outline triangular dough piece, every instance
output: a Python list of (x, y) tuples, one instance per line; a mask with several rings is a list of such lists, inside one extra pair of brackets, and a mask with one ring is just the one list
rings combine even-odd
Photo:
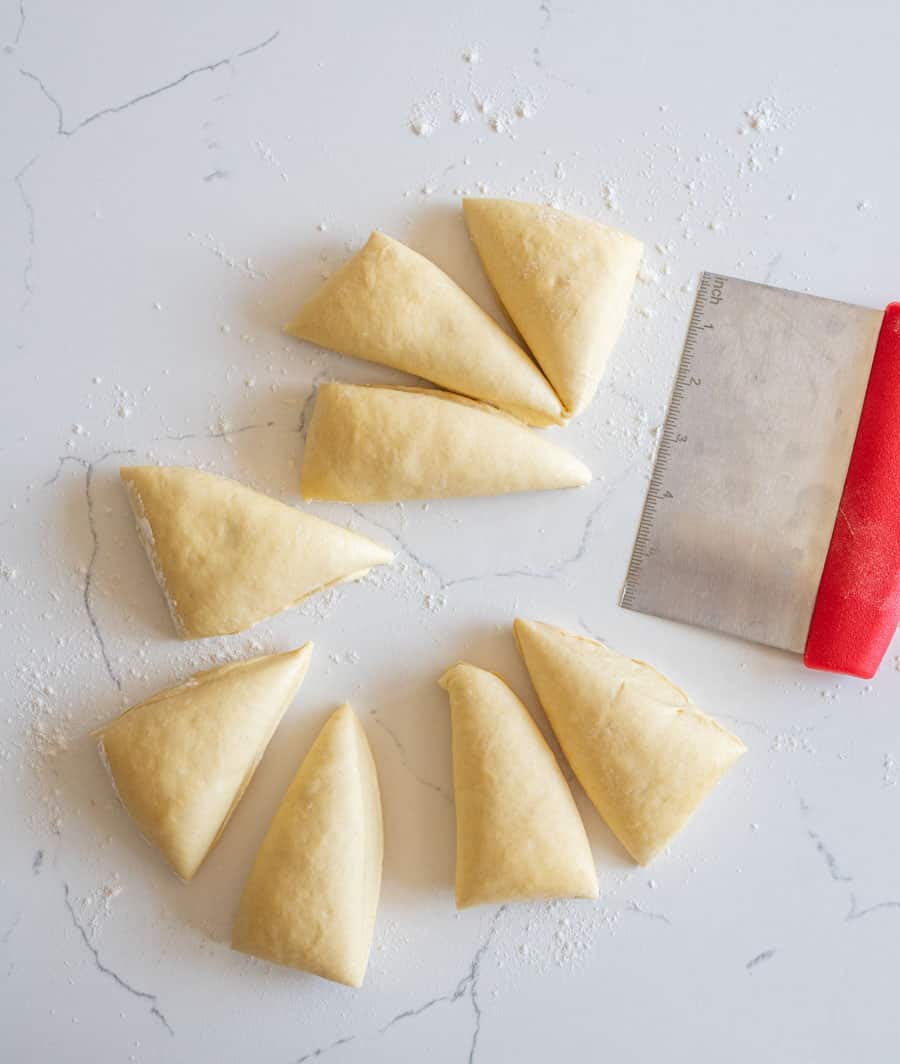
[(611, 351), (621, 332), (642, 253), (642, 243), (628, 234), (550, 207), (497, 199), (465, 199), (464, 210), (467, 227), (496, 292), (571, 416), (581, 413), (592, 400)]
[(363, 577), (371, 567), (392, 561), (393, 554), (372, 541), (230, 480), (190, 468), (149, 466), (125, 468), (119, 471), (136, 517), (139, 534), (169, 605), (176, 628), (185, 639), (236, 633), (295, 605), (308, 596), (334, 584)]
[(644, 865), (680, 831), (718, 781), (746, 749), (743, 743), (696, 707), (685, 693), (647, 664), (627, 658), (590, 639), (541, 623), (517, 619), (513, 625), (516, 640), (541, 702), (562, 749), (577, 778), (605, 821), (636, 861)]
[(287, 330), (291, 335), (353, 356), (397, 368), (467, 396), (490, 403), (534, 425), (544, 426), (564, 420), (560, 400), (530, 357), (474, 301), (431, 261), (378, 231), (373, 233), (364, 248), (342, 267), (308, 300)]
[(312, 653), (312, 643), (295, 650), (224, 665), (200, 673), (130, 709), (96, 732), (101, 758), (107, 766), (119, 798), (146, 839), (157, 847), (178, 875), (189, 881), (223, 832), (232, 813), (242, 797), (277, 726), (305, 676)]
[(554, 756), (526, 708), (499, 676), (461, 661), (447, 671), (439, 681), (451, 698), (453, 770), (457, 828), (456, 901), (458, 908), (508, 901), (568, 897), (597, 898), (598, 892), (596, 873), (586, 833), (570, 790)]
[(591, 473), (578, 459), (510, 417), (481, 404), (439, 391), (352, 385), (333, 382), (320, 386), (308, 433), (301, 474), (301, 493), (305, 498), (363, 502), (487, 495), (581, 486), (591, 481)]
[(350, 986), (361, 986), (367, 966), (381, 883), (383, 844), (381, 802), (375, 765), (364, 730), (351, 708), (345, 704), (328, 719), (287, 791), (258, 852), (242, 896), (233, 931), (232, 948), (276, 963), (295, 967)]

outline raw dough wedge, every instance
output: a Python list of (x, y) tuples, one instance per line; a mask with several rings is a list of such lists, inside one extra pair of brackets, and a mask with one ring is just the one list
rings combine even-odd
[(332, 585), (364, 576), (372, 566), (391, 562), (393, 554), (372, 541), (250, 489), (234, 481), (189, 468), (148, 466), (123, 468), (120, 473), (136, 517), (139, 534), (167, 600), (176, 629), (185, 639), (238, 633)]
[(354, 385), (332, 382), (320, 386), (308, 433), (301, 474), (301, 493), (305, 498), (363, 502), (487, 495), (582, 486), (591, 480), (590, 471), (573, 456), (514, 419), (479, 403), (438, 391)]
[(647, 664), (624, 657), (598, 642), (546, 624), (516, 618), (513, 634), (552, 728), (578, 780), (612, 831), (636, 861), (645, 866), (684, 826), (709, 792), (746, 749), (741, 741), (700, 710), (684, 692)]
[(456, 903), (458, 908), (509, 901), (568, 897), (597, 898), (598, 892), (596, 873), (585, 830), (570, 790), (554, 756), (526, 708), (499, 676), (461, 661), (450, 669), (439, 680), (450, 696), (452, 724), (453, 770), (457, 829)]
[(345, 704), (328, 719), (287, 791), (260, 848), (242, 896), (233, 931), (232, 948), (276, 963), (298, 968), (353, 987), (361, 986), (367, 966), (381, 882), (383, 843), (381, 802), (375, 766), (365, 732), (351, 708)]
[(533, 425), (542, 426), (563, 421), (562, 403), (532, 359), (482, 309), (439, 268), (423, 256), (380, 232), (374, 232), (365, 246), (313, 294), (287, 329), (290, 334), (342, 353), (397, 368), (467, 396), (485, 401), (506, 411)]
[(496, 292), (570, 415), (580, 414), (592, 400), (611, 351), (621, 332), (642, 253), (642, 243), (627, 233), (549, 207), (498, 199), (465, 199), (464, 210), (468, 230)]
[(273, 734), (308, 670), (313, 644), (307, 644), (297, 650), (227, 664), (200, 673), (130, 709), (97, 732), (99, 750), (119, 798), (145, 838), (156, 846), (178, 875), (189, 881), (219, 838), (246, 789)]

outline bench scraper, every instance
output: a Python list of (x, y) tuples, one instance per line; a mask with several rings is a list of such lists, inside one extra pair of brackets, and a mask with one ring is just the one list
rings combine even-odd
[(702, 275), (620, 603), (623, 607), (716, 630), (803, 655), (807, 667), (869, 678), (875, 673), (900, 620), (900, 302), (879, 311), (710, 273)]

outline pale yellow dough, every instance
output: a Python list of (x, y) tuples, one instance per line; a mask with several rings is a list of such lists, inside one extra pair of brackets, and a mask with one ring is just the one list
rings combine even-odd
[(380, 889), (383, 849), (381, 802), (375, 766), (365, 733), (352, 709), (346, 705), (334, 712), (321, 730), (284, 797), (257, 854), (239, 906), (232, 937), (232, 948), (276, 963), (301, 969), (356, 988), (362, 984), (368, 961)]
[(327, 383), (320, 387), (309, 429), (301, 474), (301, 493), (305, 498), (363, 502), (487, 495), (581, 486), (591, 481), (591, 473), (578, 459), (512, 418), (480, 403), (439, 391)]
[(176, 628), (185, 639), (237, 633), (327, 587), (365, 575), (371, 567), (392, 561), (392, 553), (370, 540), (225, 478), (188, 468), (147, 466), (123, 468), (120, 472), (135, 514), (139, 533), (167, 600)]
[(100, 753), (109, 770), (117, 794), (144, 837), (157, 847), (178, 875), (187, 880), (191, 879), (222, 833), (235, 807), (242, 797), (273, 734), (307, 672), (313, 645), (307, 644), (298, 650), (241, 661), (204, 671), (130, 709), (96, 732)]
[(647, 664), (627, 658), (592, 640), (543, 623), (517, 619), (513, 625), (516, 640), (541, 702), (562, 749), (577, 778), (605, 821), (637, 862), (645, 865), (680, 831), (721, 777), (747, 749), (742, 742), (695, 706), (688, 695)]
[(453, 771), (457, 826), (456, 904), (458, 908), (509, 901), (565, 897), (596, 898), (598, 894), (596, 873), (585, 830), (571, 792), (554, 756), (526, 708), (499, 676), (466, 663), (457, 663), (439, 681), (449, 694), (452, 720)]
[(580, 414), (592, 400), (613, 347), (621, 332), (642, 254), (642, 243), (628, 234), (554, 208), (500, 199), (465, 199), (464, 210), (468, 230), (496, 292), (561, 400), (569, 416)]
[(439, 268), (423, 256), (378, 231), (373, 233), (364, 247), (313, 294), (286, 330), (292, 335), (353, 356), (397, 368), (464, 395), (490, 403), (534, 425), (543, 426), (564, 420), (560, 400), (530, 357), (482, 309)]

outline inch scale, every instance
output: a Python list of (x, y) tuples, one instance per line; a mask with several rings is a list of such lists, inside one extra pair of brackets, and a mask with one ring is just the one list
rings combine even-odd
[(714, 322), (704, 320), (708, 303), (715, 305), (721, 301), (721, 291), (726, 281), (725, 277), (704, 272), (701, 277), (667, 413), (627, 575), (620, 601), (622, 607), (632, 610), (641, 609), (635, 603), (645, 560), (654, 556), (653, 531), (660, 500), (669, 501), (674, 498), (673, 491), (665, 485), (667, 467), (674, 448), (688, 442), (687, 434), (679, 430), (679, 423), (683, 402), (689, 389), (702, 387), (702, 377), (695, 374), (693, 365), (696, 348), (702, 331), (715, 329)]

